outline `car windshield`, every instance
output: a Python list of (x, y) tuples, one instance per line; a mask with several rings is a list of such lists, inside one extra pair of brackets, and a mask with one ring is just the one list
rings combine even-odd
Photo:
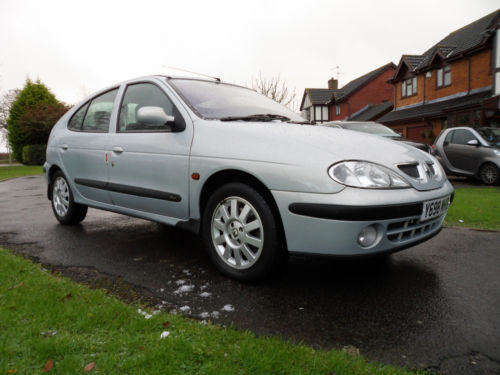
[(500, 147), (500, 129), (496, 128), (480, 128), (475, 130), (479, 131), (478, 132), (483, 138), (486, 141), (492, 146), (496, 147)]
[(305, 122), (306, 120), (294, 112), (271, 99), (250, 89), (239, 86), (217, 82), (189, 79), (169, 79), (169, 83), (181, 94), (195, 112), (202, 117), (206, 119), (236, 120), (259, 121), (265, 121), (278, 120), (296, 122)]
[(397, 133), (388, 127), (377, 123), (349, 123), (345, 122), (341, 126), (346, 129), (353, 130), (385, 137), (401, 138), (401, 135)]

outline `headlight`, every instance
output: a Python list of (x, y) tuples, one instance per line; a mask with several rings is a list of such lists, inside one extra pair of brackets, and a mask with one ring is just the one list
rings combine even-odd
[(410, 186), (401, 176), (387, 168), (373, 163), (362, 161), (344, 161), (330, 167), (328, 171), (329, 176), (334, 180), (342, 184), (349, 186), (361, 188), (406, 188)]
[(498, 150), (494, 149), (493, 151), (495, 155), (500, 156), (500, 150)]

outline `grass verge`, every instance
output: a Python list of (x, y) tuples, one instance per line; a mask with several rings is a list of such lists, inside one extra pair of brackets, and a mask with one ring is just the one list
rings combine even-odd
[(12, 166), (0, 167), (0, 181), (12, 178), (24, 176), (42, 174), (43, 172), (42, 166), (27, 166), (24, 165), (20, 166)]
[(445, 226), (463, 227), (490, 230), (500, 230), (500, 188), (496, 187), (488, 188), (459, 188), (455, 189), (455, 196), (454, 201), (450, 207), (446, 217)]
[[(37, 265), (0, 248), (0, 347), (0, 374), (29, 374), (40, 373), (44, 370), (56, 374), (73, 374), (90, 372), (112, 374), (341, 374), (409, 374), (410, 372), (389, 366), (368, 363), (360, 356), (351, 356), (339, 351), (325, 351), (270, 338), (256, 337), (251, 333), (200, 322), (162, 312), (150, 312), (149, 320), (138, 311), (138, 307), (125, 304), (99, 290), (93, 290), (62, 277), (45, 272)], [(169, 332), (168, 337), (160, 338), (163, 332)]]

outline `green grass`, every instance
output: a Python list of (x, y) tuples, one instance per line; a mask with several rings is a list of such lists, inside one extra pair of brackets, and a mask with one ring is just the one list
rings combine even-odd
[(0, 167), (0, 181), (12, 178), (24, 176), (41, 174), (43, 173), (42, 166), (28, 166), (23, 165), (19, 166), (12, 166)]
[[(125, 304), (99, 290), (93, 290), (62, 277), (43, 271), (40, 266), (0, 248), (0, 374), (39, 374), (49, 360), (54, 361), (50, 374), (72, 374), (85, 373), (84, 366), (95, 361), (94, 373), (113, 374), (329, 374), (409, 374), (407, 371), (388, 366), (367, 363), (361, 356), (351, 356), (339, 351), (314, 350), (310, 347), (292, 344), (278, 339), (258, 337), (249, 332), (243, 332), (210, 324), (204, 325), (194, 320), (161, 312), (148, 320), (137, 311), (138, 307)], [(162, 331), (170, 331), (170, 336), (160, 340)]]
[(445, 222), (446, 226), (463, 227), (490, 230), (500, 230), (500, 188), (496, 187), (488, 188), (459, 188), (455, 189), (455, 197), (453, 202), (448, 211)]

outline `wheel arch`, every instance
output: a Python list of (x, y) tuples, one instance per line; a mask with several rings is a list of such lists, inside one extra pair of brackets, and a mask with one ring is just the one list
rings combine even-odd
[(262, 181), (250, 173), (239, 170), (231, 169), (216, 172), (206, 180), (202, 188), (199, 199), (200, 217), (203, 217), (203, 214), (210, 195), (220, 187), (228, 183), (236, 182), (243, 183), (253, 188), (259, 192), (270, 206), (279, 228), (279, 235), (282, 239), (284, 244), (286, 244), (286, 238), (279, 209), (271, 192)]
[(50, 201), (52, 198), (52, 191), (51, 186), (53, 178), (56, 172), (62, 170), (59, 166), (54, 164), (50, 168), (47, 172), (48, 179), (47, 192), (47, 196)]

